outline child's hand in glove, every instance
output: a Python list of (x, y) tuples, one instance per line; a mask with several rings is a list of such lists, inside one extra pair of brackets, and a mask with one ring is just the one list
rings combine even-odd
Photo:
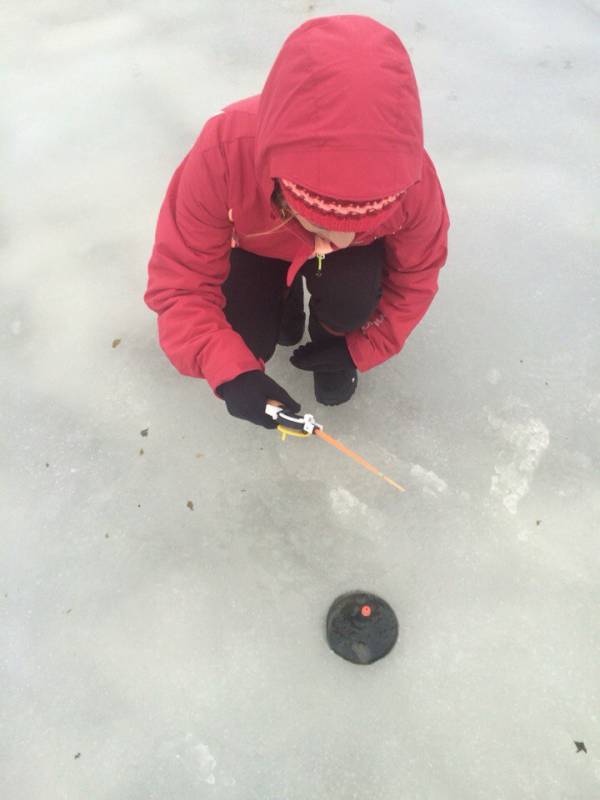
[(285, 408), (293, 413), (298, 413), (301, 407), (282, 387), (260, 370), (255, 370), (240, 374), (234, 379), (220, 385), (217, 389), (217, 394), (225, 400), (228, 412), (233, 416), (273, 430), (279, 424), (265, 413), (265, 409), (268, 402), (277, 401), (281, 402)]

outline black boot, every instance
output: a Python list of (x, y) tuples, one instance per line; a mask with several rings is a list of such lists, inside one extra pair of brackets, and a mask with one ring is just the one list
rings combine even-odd
[(278, 344), (284, 346), (291, 346), (300, 342), (304, 334), (305, 324), (304, 299), (303, 282), (302, 275), (297, 274), (291, 286), (287, 297), (284, 302), (284, 307), (282, 320), (279, 333)]
[[(314, 372), (314, 388), (316, 401), (325, 405), (338, 405), (348, 401), (355, 392), (357, 385), (357, 369), (347, 369), (334, 372)], [(309, 319), (309, 333), (311, 341), (320, 342), (338, 338), (324, 329), (317, 321), (314, 313), (311, 308)]]

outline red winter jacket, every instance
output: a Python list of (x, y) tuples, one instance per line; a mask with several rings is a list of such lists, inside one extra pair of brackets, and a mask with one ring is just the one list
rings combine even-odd
[(383, 236), (386, 262), (381, 301), (369, 322), (346, 336), (349, 352), (361, 373), (397, 354), (437, 293), (437, 276), (446, 259), (449, 218), (435, 168), (424, 149), (418, 91), (408, 54), (395, 33), (367, 16), (343, 15), (313, 19), (302, 25), (285, 40), (261, 93), (229, 105), (206, 122), (193, 147), (173, 174), (159, 215), (144, 301), (158, 314), (159, 344), (180, 373), (206, 379), (213, 390), (243, 372), (265, 368), (226, 321), (221, 286), (228, 276), (230, 248), (237, 245), (253, 253), (290, 261), (287, 285), (315, 250), (315, 237), (294, 219), (271, 235), (247, 239), (246, 235), (274, 228), (282, 220), (272, 199), (275, 177), (285, 177), (326, 196), (367, 201), (407, 189), (396, 211), (379, 226), (357, 235), (350, 246), (366, 245)]

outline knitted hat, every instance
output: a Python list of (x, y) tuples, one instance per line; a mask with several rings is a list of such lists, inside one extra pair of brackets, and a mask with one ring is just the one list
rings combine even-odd
[(288, 205), (297, 213), (315, 225), (333, 231), (356, 232), (371, 230), (390, 216), (398, 207), (398, 200), (405, 192), (400, 192), (378, 199), (367, 201), (340, 200), (320, 195), (285, 178), (278, 178), (282, 194)]

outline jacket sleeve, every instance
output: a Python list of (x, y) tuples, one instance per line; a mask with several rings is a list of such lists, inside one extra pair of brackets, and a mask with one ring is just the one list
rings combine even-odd
[(386, 268), (382, 282), (382, 295), (376, 310), (366, 324), (346, 336), (349, 351), (358, 369), (363, 372), (382, 363), (400, 351), (409, 335), (426, 313), (438, 289), (438, 273), (446, 261), (449, 219), (442, 190), (431, 160), (425, 153), (422, 180), (408, 191), (405, 206), (407, 216), (405, 224), (398, 232), (384, 238)]
[(159, 213), (154, 244), (148, 267), (148, 279), (144, 302), (158, 314), (158, 330), (160, 346), (174, 366), (184, 375), (206, 379), (215, 394), (218, 386), (244, 372), (257, 369), (264, 370), (264, 362), (253, 355), (239, 334), (232, 329), (224, 314), (225, 300), (221, 287), (229, 274), (232, 225), (228, 217), (227, 200), (227, 167), (218, 136), (218, 118), (213, 117), (205, 125), (195, 144), (173, 175)]

